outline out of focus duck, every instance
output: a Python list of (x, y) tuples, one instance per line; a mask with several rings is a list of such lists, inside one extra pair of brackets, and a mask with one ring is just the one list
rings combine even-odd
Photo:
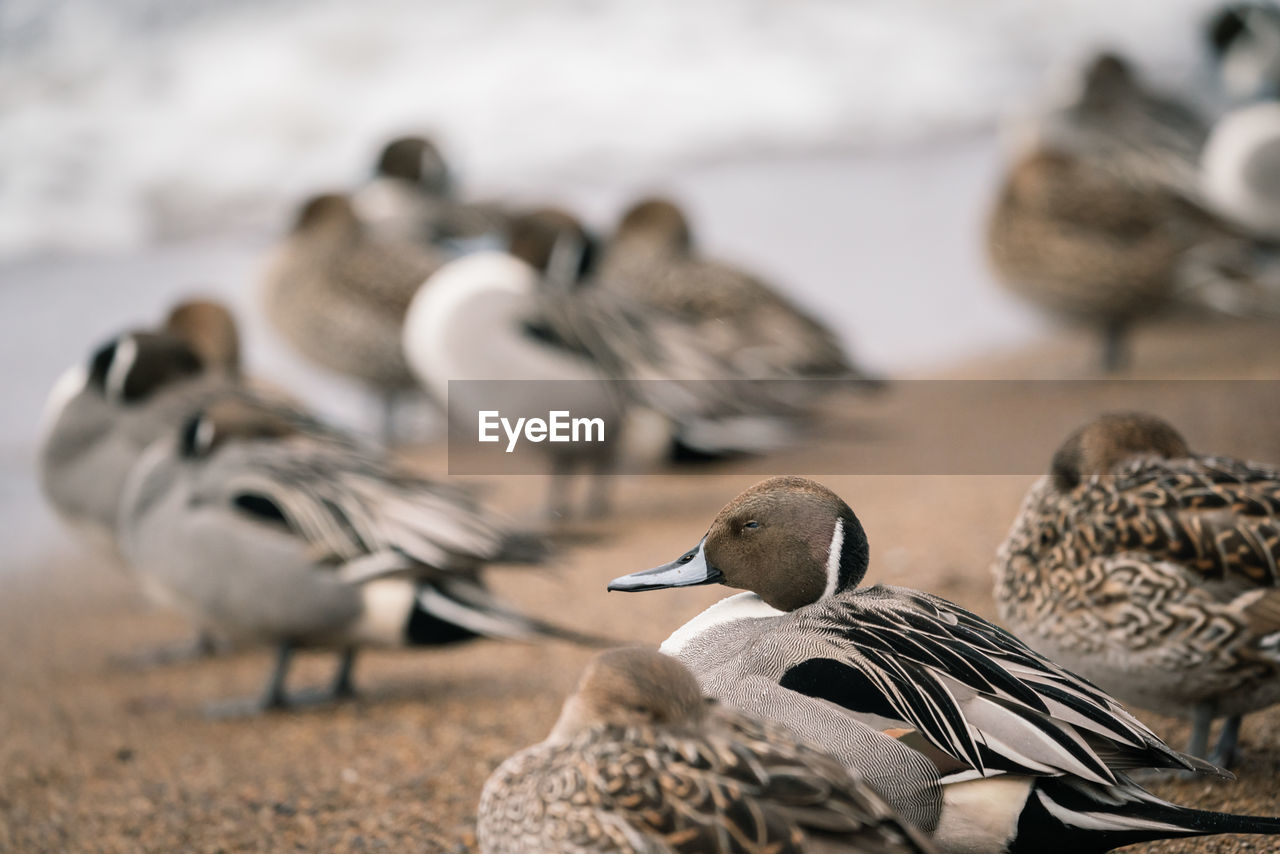
[(173, 429), (204, 405), (241, 387), (238, 331), (230, 314), (222, 305), (200, 299), (177, 304), (159, 329), (124, 333), (99, 346), (86, 363), (69, 369), (57, 382), (46, 404), (43, 433), (38, 453), (38, 468), (42, 489), (51, 506), (71, 527), (108, 552), (115, 551), (115, 525), (120, 494), (129, 471), (150, 443)]
[(294, 702), (284, 686), (294, 650), (303, 646), (333, 649), (342, 653), (334, 680), (322, 700), (350, 695), (355, 654), (363, 646), (436, 646), (481, 637), (520, 639), (558, 638), (590, 643), (594, 640), (522, 614), (496, 599), (485, 587), (481, 572), (490, 562), (538, 562), (547, 552), (538, 538), (511, 529), (462, 490), (406, 473), (376, 455), (326, 440), (279, 416), (278, 411), (243, 400), (220, 400), (150, 447), (133, 470), (124, 489), (117, 523), (123, 555), (150, 590), (197, 621), (236, 641), (274, 644), (278, 657), (262, 696), (249, 707), (258, 710), (284, 707)]
[(382, 437), (389, 441), (396, 437), (395, 418), (398, 401), (417, 386), (399, 344), (405, 313), (416, 291), (446, 260), (444, 255), (416, 242), (377, 238), (360, 219), (348, 196), (329, 194), (313, 197), (302, 206), (295, 223), (266, 272), (263, 282), (263, 298), (266, 314), (280, 335), (296, 350), (315, 364), (366, 384), (382, 399)]
[(691, 326), (704, 345), (746, 377), (870, 380), (851, 363), (834, 331), (797, 306), (759, 278), (733, 266), (696, 255), (689, 223), (682, 210), (669, 199), (649, 198), (638, 202), (627, 210), (604, 249), (596, 278), (602, 287), (624, 295), (643, 305), (675, 316)]
[(458, 198), (455, 178), (436, 144), (427, 137), (412, 135), (394, 138), (385, 144), (377, 159), (373, 177), (352, 195), (353, 205), (372, 236), (381, 240), (414, 242), (431, 246), (451, 254), (500, 246), (506, 223), (505, 214), (495, 206), (465, 202)]
[(1252, 2), (1232, 2), (1224, 4), (1206, 20), (1205, 37), (1221, 88), (1230, 100), (1238, 104), (1280, 98), (1280, 8), (1267, 0), (1252, 0)]

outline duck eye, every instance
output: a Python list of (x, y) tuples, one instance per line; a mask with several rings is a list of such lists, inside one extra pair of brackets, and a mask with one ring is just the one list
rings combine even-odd
[(753, 520), (745, 522), (742, 528), (747, 529), (758, 529), (760, 526), (760, 522)]

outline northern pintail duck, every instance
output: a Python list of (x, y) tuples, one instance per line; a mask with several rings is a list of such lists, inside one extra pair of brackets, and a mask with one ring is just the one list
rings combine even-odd
[[(417, 294), (406, 316), (403, 343), (408, 362), (426, 390), (442, 405), (447, 402), (450, 419), (471, 429), (479, 409), (492, 408), (494, 399), (488, 386), (464, 381), (504, 381), (502, 403), (504, 417), (544, 416), (553, 408), (573, 412), (575, 416), (601, 418), (607, 426), (604, 443), (538, 446), (547, 454), (553, 474), (547, 508), (553, 519), (572, 515), (567, 476), (580, 467), (596, 473), (585, 507), (595, 516), (607, 513), (609, 478), (603, 477), (614, 468), (618, 432), (628, 405), (608, 384), (601, 369), (580, 346), (571, 346), (554, 335), (540, 315), (543, 276), (554, 263), (570, 263), (563, 275), (574, 279), (590, 237), (570, 214), (548, 209), (512, 218), (512, 252), (481, 251), (449, 262)], [(556, 262), (552, 257), (563, 236), (577, 247), (572, 262)]]
[(84, 365), (76, 365), (61, 376), (48, 398), (38, 459), (40, 482), (46, 498), (61, 518), (95, 545), (114, 551), (119, 497), (128, 472), (151, 442), (178, 427), (187, 417), (211, 401), (240, 387), (239, 338), (233, 319), (224, 306), (194, 299), (175, 306), (163, 325), (154, 330), (122, 333), (99, 347)]
[(1212, 761), (1225, 765), (1232, 762), (1242, 715), (1280, 701), (1280, 467), (1192, 453), (1181, 435), (1164, 420), (1141, 414), (1117, 414), (1101, 416), (1073, 433), (1054, 455), (1050, 473), (1033, 486), (995, 563), (995, 595), (1002, 619), (1040, 652), (1071, 667), (1133, 705), (1193, 719), (1190, 753), (1205, 756), (1212, 719), (1226, 717)]
[(987, 225), (987, 253), (999, 280), (1011, 291), (1058, 317), (1096, 327), (1102, 335), (1101, 367), (1112, 372), (1128, 363), (1127, 335), (1135, 323), (1173, 308), (1247, 316), (1275, 313), (1275, 288), (1266, 283), (1274, 262), (1222, 220), (1167, 188), (1122, 182), (1092, 159), (1063, 151), (1040, 149), (1027, 153), (1012, 165), (1000, 190)]
[(1219, 771), (1207, 763), (1175, 752), (1101, 690), (1036, 653), (1009, 633), (937, 596), (883, 585), (858, 590), (868, 567), (869, 545), (856, 515), (835, 493), (812, 481), (794, 476), (766, 480), (735, 498), (720, 512), (699, 544), (672, 563), (613, 580), (610, 590), (635, 591), (715, 583), (749, 590), (716, 604), (674, 633), (661, 648), (684, 662), (713, 695), (746, 676), (767, 680), (796, 695), (797, 703), (777, 705), (771, 714), (786, 725), (805, 716), (809, 699), (830, 702), (870, 728), (896, 735), (935, 764), (943, 787), (943, 806), (933, 834), (941, 849), (951, 852), (1091, 852), (1145, 840), (1228, 832), (1280, 833), (1280, 820), (1207, 813), (1171, 805), (1150, 795), (1127, 778), (1129, 770), (1142, 767)]
[(1202, 183), (1206, 201), (1217, 213), (1263, 239), (1280, 240), (1280, 119), (1280, 102), (1265, 101), (1239, 107), (1228, 112), (1215, 124), (1202, 158)]
[(1102, 337), (1101, 366), (1105, 371), (1117, 371), (1128, 362), (1127, 339), (1133, 324), (1171, 309), (1245, 316), (1280, 314), (1277, 259), (1212, 207), (1224, 178), (1206, 179), (1201, 166), (1208, 126), (1190, 109), (1147, 88), (1122, 59), (1105, 54), (1091, 63), (1079, 100), (1041, 119), (1031, 142), (1017, 153), (1003, 180), (987, 224), (987, 252), (997, 277), (1009, 290), (1061, 318), (1097, 328)]
[(441, 152), (433, 141), (423, 136), (411, 135), (394, 138), (385, 144), (378, 156), (373, 177), (353, 194), (352, 201), (359, 216), (374, 237), (387, 240), (417, 242), (453, 252), (475, 248), (490, 248), (500, 244), (506, 218), (496, 207), (460, 201), (456, 193), (456, 181)]
[(626, 212), (604, 249), (598, 273), (600, 284), (650, 307), (673, 315), (693, 327), (704, 346), (744, 376), (769, 379), (777, 377), (868, 380), (865, 374), (852, 365), (836, 333), (753, 274), (696, 254), (687, 217), (672, 200), (654, 198), (640, 201)]
[(1233, 2), (1222, 5), (1206, 22), (1205, 36), (1220, 85), (1226, 96), (1236, 103), (1280, 97), (1280, 8), (1268, 0), (1256, 0), (1252, 2)]
[(678, 661), (649, 649), (631, 648), (604, 652), (590, 663), (546, 741), (513, 755), (496, 770), (485, 786), (479, 806), (478, 837), (482, 854), (533, 854), (537, 852), (636, 854), (730, 854), (826, 852), (918, 853), (935, 851), (930, 843), (833, 758), (800, 740), (782, 727), (705, 701), (694, 677)]
[(1280, 93), (1280, 9), (1268, 1), (1225, 4), (1210, 20), (1206, 33), (1220, 86), (1231, 107), (1215, 122), (1201, 158), (1201, 178), (1205, 199), (1219, 214), (1267, 240), (1280, 240), (1280, 187), (1275, 177), (1280, 167), (1280, 108), (1274, 100)]
[(410, 241), (376, 238), (359, 218), (348, 196), (329, 194), (311, 198), (302, 207), (292, 231), (278, 251), (263, 280), (264, 305), (268, 319), (291, 346), (315, 364), (368, 384), (381, 398), (384, 405), (382, 427), (385, 440), (394, 438), (395, 407), (401, 396), (415, 388), (416, 382), (406, 363), (400, 344), (405, 312), (416, 291), (446, 259), (440, 252)]
[(466, 491), (400, 471), (382, 457), (311, 434), (271, 409), (245, 401), (216, 402), (148, 450), (131, 474), (122, 499), (118, 525), (122, 551), (134, 570), (155, 594), (234, 641), (275, 644), (278, 659), (258, 708), (289, 705), (285, 680), (294, 648), (310, 646), (340, 650), (343, 655), (329, 697), (351, 693), (351, 667), (359, 646), (434, 646), (483, 637), (529, 640), (550, 637), (589, 642), (586, 637), (524, 615), (497, 600), (485, 587), (481, 572), (489, 562), (524, 563), (541, 561), (546, 551), (539, 538), (510, 529), (501, 518), (481, 507)]
[[(698, 325), (603, 286), (589, 266), (591, 241), (577, 221), (560, 211), (541, 211), (513, 221), (512, 253), (478, 253), (449, 263), (426, 284), (414, 301), (406, 318), (404, 346), (410, 364), (438, 400), (449, 394), (450, 417), (470, 429), (476, 422), (468, 395), (478, 391), (493, 409), (492, 389), (455, 383), (450, 391), (449, 380), (505, 380), (506, 408), (521, 414), (545, 414), (550, 407), (604, 418), (610, 437), (626, 434), (637, 411), (656, 413), (665, 434), (706, 455), (764, 452), (790, 441), (803, 426), (827, 384), (795, 382), (789, 373), (769, 373), (757, 363), (746, 366), (699, 333)], [(614, 464), (616, 447), (606, 442), (586, 449), (581, 445), (544, 446), (559, 473), (589, 459), (601, 472)], [(553, 406), (546, 394), (566, 396)], [(552, 513), (565, 512), (557, 498)], [(573, 382), (533, 384), (533, 380)]]

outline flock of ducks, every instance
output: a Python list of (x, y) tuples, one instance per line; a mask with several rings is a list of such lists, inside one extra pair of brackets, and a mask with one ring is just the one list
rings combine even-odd
[[(995, 600), (1006, 630), (928, 592), (862, 583), (871, 561), (867, 535), (848, 503), (822, 484), (801, 477), (770, 477), (727, 503), (694, 546), (670, 563), (613, 579), (607, 590), (632, 592), (718, 583), (739, 590), (673, 631), (658, 650), (631, 647), (529, 616), (485, 587), (489, 566), (543, 563), (551, 552), (544, 534), (492, 511), (470, 489), (409, 470), (389, 453), (400, 398), (422, 390), (457, 418), (480, 405), (457, 380), (509, 380), (513, 409), (547, 412), (556, 392), (534, 380), (567, 380), (561, 406), (641, 429), (650, 424), (674, 459), (762, 451), (796, 436), (826, 395), (881, 384), (854, 364), (832, 330), (753, 274), (699, 254), (688, 218), (670, 199), (640, 199), (604, 240), (560, 208), (516, 211), (462, 200), (439, 149), (422, 137), (389, 142), (365, 186), (307, 200), (263, 277), (263, 307), (281, 335), (315, 364), (365, 382), (384, 401), (383, 445), (337, 428), (243, 371), (236, 321), (220, 303), (188, 299), (155, 325), (121, 332), (65, 374), (50, 394), (38, 464), (45, 497), (67, 524), (122, 562), (145, 592), (191, 618), (198, 655), (224, 644), (270, 644), (278, 653), (261, 695), (210, 709), (238, 715), (353, 695), (356, 655), (362, 647), (439, 646), (477, 639), (556, 640), (601, 647), (545, 740), (512, 756), (488, 779), (479, 804), (477, 835), (481, 852), (830, 852), (999, 854), (1102, 851), (1145, 840), (1233, 833), (1280, 835), (1280, 819), (1203, 811), (1159, 800), (1134, 779), (1142, 769), (1229, 778), (1243, 714), (1280, 702), (1280, 467), (1194, 453), (1172, 425), (1142, 413), (1103, 414), (1064, 439), (994, 558)], [(1215, 19), (1211, 37), (1227, 87), (1245, 104), (1210, 129), (1185, 105), (1146, 88), (1126, 61), (1107, 54), (1090, 65), (1078, 100), (1042, 120), (1033, 147), (1014, 162), (989, 222), (995, 269), (1029, 298), (1103, 329), (1107, 367), (1124, 364), (1124, 333), (1135, 320), (1170, 302), (1265, 314), (1274, 296), (1257, 276), (1268, 258), (1268, 180), (1260, 177), (1280, 124), (1250, 118), (1280, 82), (1280, 14), (1267, 5), (1233, 5)], [(564, 476), (579, 469), (607, 475), (622, 452), (617, 443), (549, 453), (552, 517), (572, 514)], [(338, 658), (332, 682), (320, 691), (289, 691), (290, 656), (299, 648), (330, 649)], [(1169, 747), (1121, 703), (1191, 717), (1194, 731), (1186, 753)], [(608, 512), (607, 478), (596, 476), (584, 512)], [(1212, 752), (1210, 726), (1225, 719)]]

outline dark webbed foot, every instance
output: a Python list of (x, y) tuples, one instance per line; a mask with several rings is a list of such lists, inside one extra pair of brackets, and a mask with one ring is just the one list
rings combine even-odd
[(287, 643), (278, 647), (276, 660), (264, 691), (257, 698), (245, 698), (214, 702), (206, 705), (204, 714), (211, 719), (225, 719), (251, 717), (274, 711), (294, 710), (332, 704), (354, 698), (356, 694), (353, 679), (356, 648), (348, 648), (343, 651), (334, 678), (326, 689), (305, 691), (290, 694), (286, 691), (285, 684), (292, 659), (293, 647)]

